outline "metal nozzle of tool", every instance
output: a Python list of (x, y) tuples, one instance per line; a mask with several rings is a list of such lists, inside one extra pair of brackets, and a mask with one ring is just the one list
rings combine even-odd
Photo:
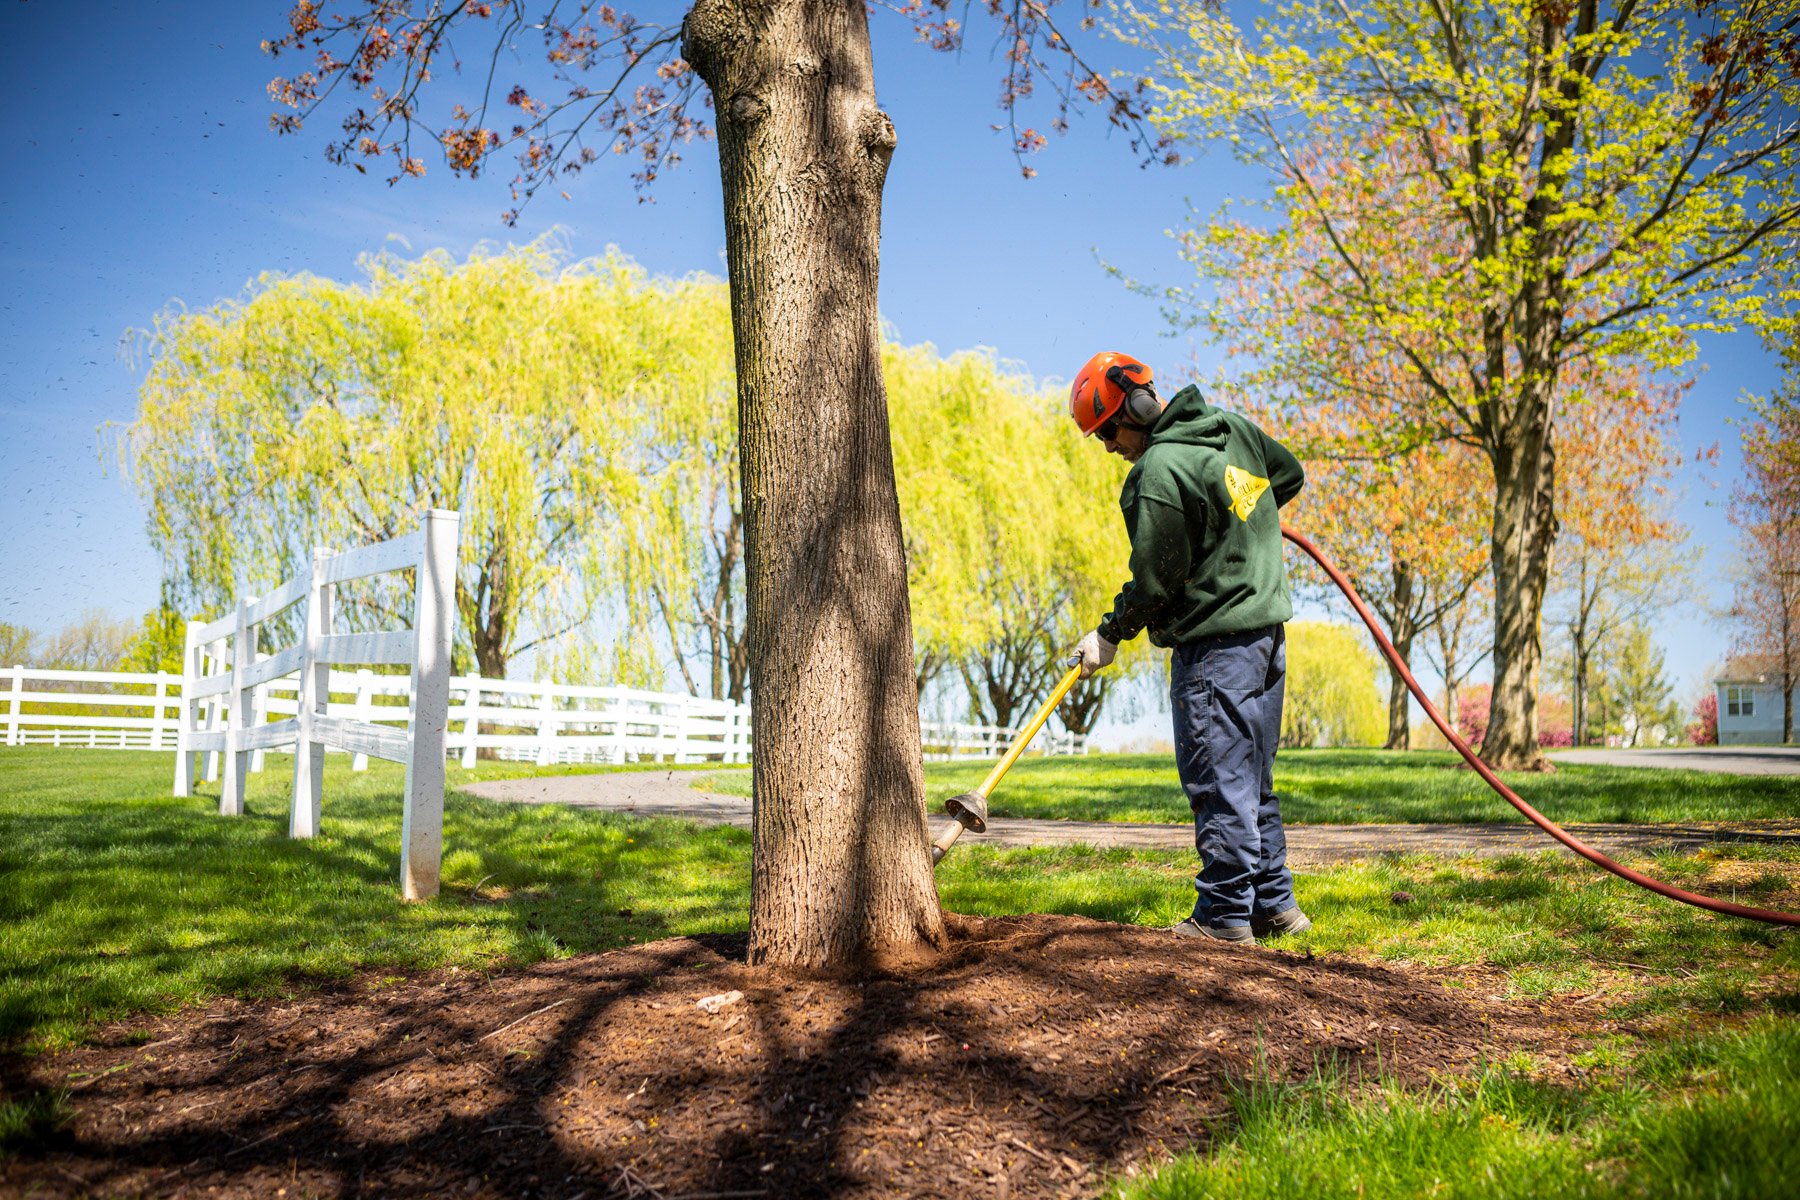
[(932, 856), (934, 865), (939, 862), (965, 830), (977, 833), (986, 832), (987, 796), (976, 790), (947, 799), (944, 810), (956, 819), (938, 837), (933, 843)]
[(1025, 748), (1080, 676), (1079, 655), (1070, 660), (1073, 664), (1035, 717), (1021, 732), (981, 785), (976, 790), (953, 797), (946, 801), (945, 809), (955, 820), (939, 834), (932, 845), (932, 861), (934, 866), (939, 863), (965, 830), (981, 833), (987, 829), (988, 796)]

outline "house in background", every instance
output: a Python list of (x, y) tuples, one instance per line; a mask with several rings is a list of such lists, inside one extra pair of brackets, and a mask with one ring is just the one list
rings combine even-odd
[[(1746, 655), (1729, 659), (1721, 676), (1715, 680), (1718, 708), (1718, 738), (1720, 744), (1776, 744), (1782, 742), (1783, 700), (1780, 688), (1781, 675), (1778, 660), (1773, 656)], [(1796, 724), (1800, 726), (1800, 695), (1796, 695)]]

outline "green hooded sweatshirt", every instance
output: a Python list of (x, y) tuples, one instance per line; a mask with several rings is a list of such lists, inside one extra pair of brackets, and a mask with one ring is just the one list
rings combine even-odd
[(1208, 405), (1195, 386), (1176, 392), (1150, 431), (1149, 446), (1125, 479), (1120, 502), (1131, 543), (1130, 578), (1097, 628), (1101, 636), (1116, 645), (1147, 627), (1152, 644), (1169, 648), (1206, 637), (1251, 631), (1289, 620), (1293, 610), (1283, 561), (1278, 508), (1296, 497), (1303, 485), (1305, 472), (1293, 454), (1246, 418)]

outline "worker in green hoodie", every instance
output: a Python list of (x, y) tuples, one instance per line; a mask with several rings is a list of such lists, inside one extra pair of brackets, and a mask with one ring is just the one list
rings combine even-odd
[(1147, 629), (1151, 643), (1171, 649), (1171, 696), (1178, 769), (1196, 821), (1196, 845), (1202, 860), (1192, 915), (1172, 928), (1179, 935), (1255, 944), (1257, 937), (1304, 932), (1312, 924), (1295, 903), (1279, 806), (1272, 789), (1272, 768), (1279, 738), (1286, 659), (1284, 624), (1293, 614), (1282, 554), (1278, 509), (1302, 489), (1305, 472), (1293, 454), (1246, 418), (1211, 406), (1191, 384), (1163, 404), (1145, 363), (1108, 351), (1087, 362), (1071, 389), (1071, 413), (1082, 431), (1133, 464), (1121, 491), (1121, 505), (1131, 544), (1130, 573), (1111, 610), (1076, 646), (1084, 678), (1112, 662), (1118, 645)]

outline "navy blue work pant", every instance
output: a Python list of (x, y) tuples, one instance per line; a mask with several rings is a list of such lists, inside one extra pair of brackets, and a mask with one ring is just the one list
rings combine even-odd
[(1295, 906), (1279, 804), (1272, 790), (1272, 769), (1280, 733), (1286, 663), (1284, 626), (1276, 625), (1259, 630), (1202, 639), (1176, 648), (1171, 659), (1171, 696), (1178, 771), (1193, 812), (1202, 870), (1196, 877), (1195, 920), (1214, 927), (1245, 926), (1254, 914), (1268, 917)]

